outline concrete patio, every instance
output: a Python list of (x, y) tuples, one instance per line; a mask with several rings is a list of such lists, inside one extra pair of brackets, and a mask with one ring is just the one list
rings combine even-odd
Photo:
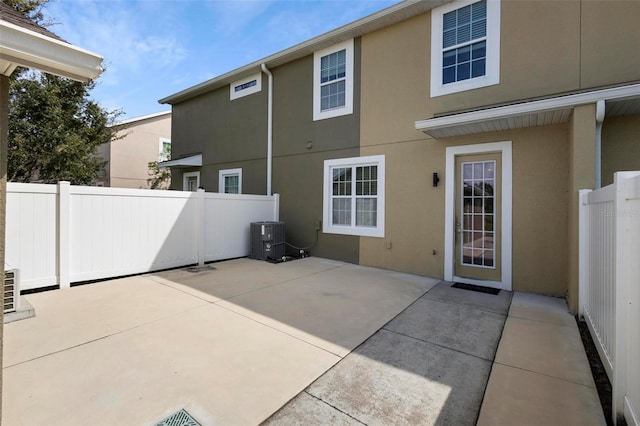
[(605, 423), (575, 323), (562, 300), (515, 293), (503, 292), (496, 296), (453, 288), (438, 280), (314, 258), (275, 265), (243, 258), (214, 264), (215, 269), (194, 273), (179, 269), (26, 296), (36, 311), (37, 317), (5, 325), (3, 425), (152, 425), (183, 408), (203, 425), (310, 424), (525, 424), (601, 424)]

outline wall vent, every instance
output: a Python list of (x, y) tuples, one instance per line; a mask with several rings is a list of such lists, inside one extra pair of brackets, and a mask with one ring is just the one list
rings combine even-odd
[(18, 307), (19, 299), (20, 295), (18, 281), (18, 271), (15, 269), (5, 269), (4, 286), (4, 296), (3, 305), (4, 313), (8, 313), (17, 311)]
[(285, 239), (285, 222), (253, 222), (251, 225), (251, 247), (250, 258), (261, 260), (274, 260), (282, 258), (286, 254)]

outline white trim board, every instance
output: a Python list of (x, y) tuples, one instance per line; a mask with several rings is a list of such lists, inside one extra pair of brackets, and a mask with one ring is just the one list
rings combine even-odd
[[(501, 282), (483, 281), (483, 285), (511, 291), (512, 287), (512, 141), (446, 147), (445, 200), (445, 230), (444, 277), (446, 281), (466, 281), (454, 276), (455, 248), (455, 160), (455, 156), (497, 152), (502, 155), (502, 185), (501, 189), (502, 197), (502, 212), (501, 254), (502, 258)], [(467, 280), (472, 284), (479, 284), (475, 280)]]

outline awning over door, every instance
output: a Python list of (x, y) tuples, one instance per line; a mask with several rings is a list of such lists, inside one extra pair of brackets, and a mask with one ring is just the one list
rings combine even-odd
[(544, 99), (491, 107), (484, 109), (441, 116), (415, 122), (415, 128), (435, 138), (457, 136), (481, 133), (550, 125), (564, 123), (568, 121), (575, 106), (593, 103), (603, 99), (606, 103), (606, 115), (611, 116), (633, 114), (640, 113), (640, 84), (602, 89)]
[(180, 158), (163, 162), (158, 163), (158, 167), (172, 167), (177, 168), (198, 167), (202, 166), (202, 154), (193, 155)]

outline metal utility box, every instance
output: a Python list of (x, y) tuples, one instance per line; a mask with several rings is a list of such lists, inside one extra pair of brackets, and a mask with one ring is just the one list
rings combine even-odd
[(251, 225), (251, 247), (250, 258), (260, 260), (279, 259), (286, 255), (285, 238), (285, 222), (253, 222)]

